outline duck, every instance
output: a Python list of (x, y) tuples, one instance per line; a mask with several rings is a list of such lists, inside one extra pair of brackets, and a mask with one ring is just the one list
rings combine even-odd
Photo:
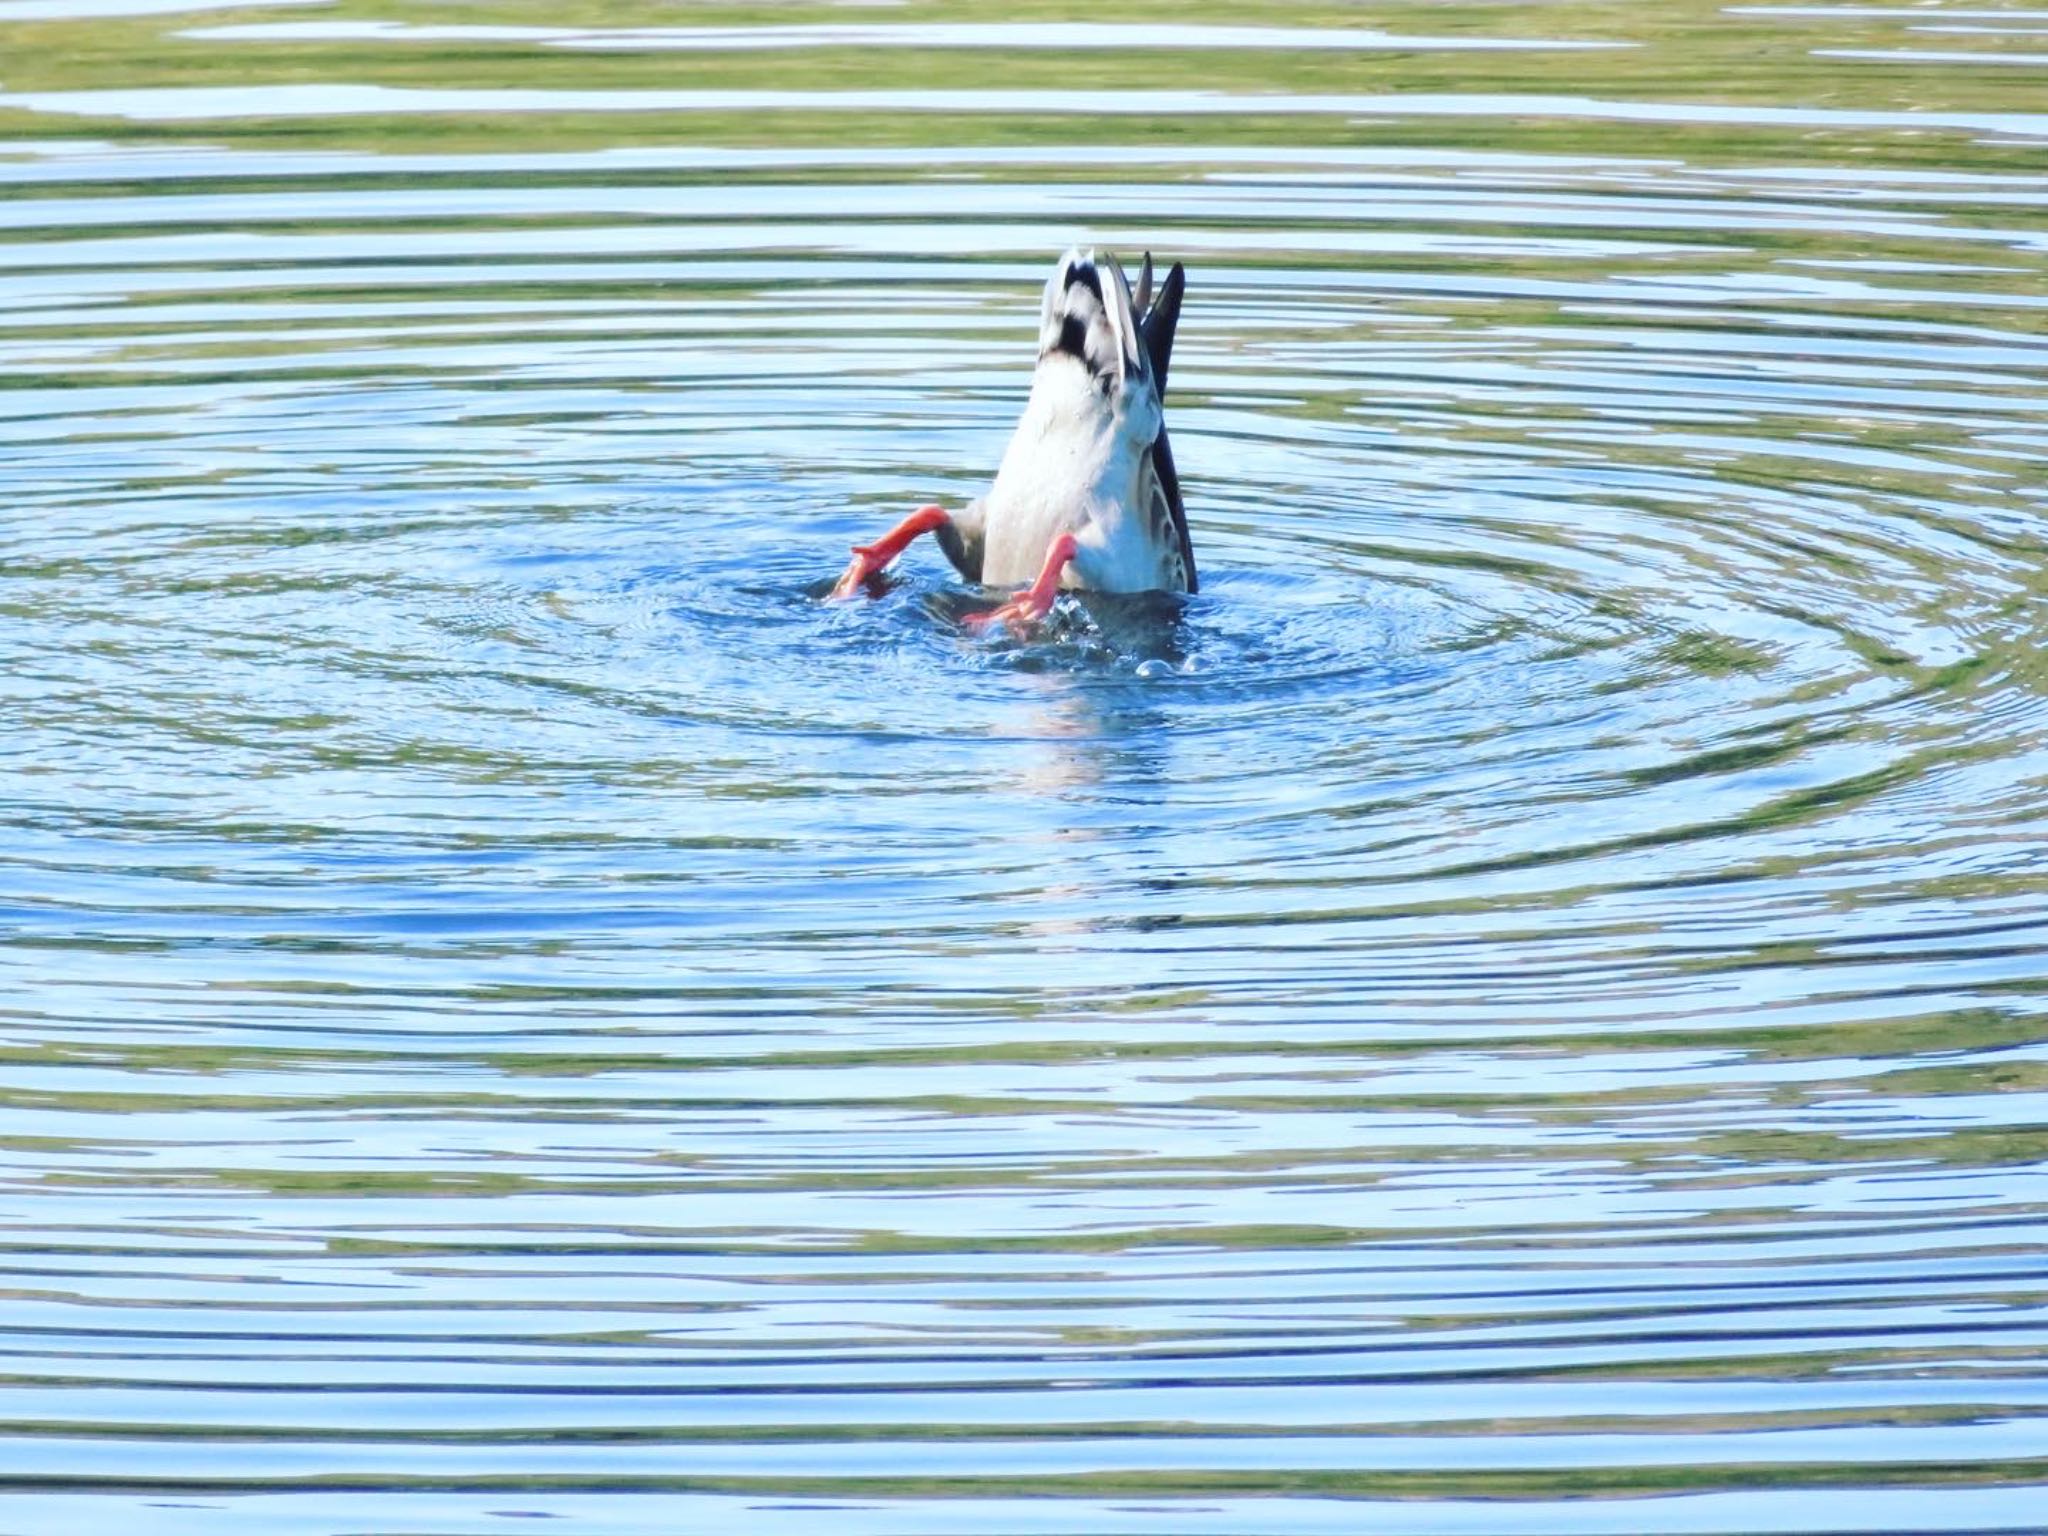
[(1047, 618), (1060, 591), (1196, 593), (1198, 580), (1187, 518), (1165, 424), (1162, 402), (1187, 278), (1177, 261), (1154, 292), (1152, 255), (1146, 252), (1135, 296), (1115, 255), (1075, 247), (1062, 256), (1043, 293), (1037, 362), (1029, 396), (987, 495), (954, 513), (934, 504), (920, 507), (871, 544), (854, 546), (851, 561), (828, 595), (841, 600), (862, 591), (916, 539), (930, 532), (962, 578), (982, 586), (1024, 587), (1000, 606), (966, 621), (977, 628), (1000, 623), (1021, 634)]

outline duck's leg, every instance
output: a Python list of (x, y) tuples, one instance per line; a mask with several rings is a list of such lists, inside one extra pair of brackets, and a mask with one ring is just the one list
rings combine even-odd
[(1020, 633), (1042, 619), (1051, 611), (1065, 567), (1078, 553), (1078, 542), (1071, 532), (1062, 532), (1050, 544), (1042, 570), (1032, 585), (1006, 603), (988, 613), (968, 616), (966, 623), (971, 627), (980, 628), (1001, 620)]
[(829, 594), (831, 601), (851, 597), (873, 576), (885, 568), (917, 537), (940, 527), (949, 521), (949, 515), (938, 505), (926, 505), (912, 513), (874, 543), (864, 546), (854, 546), (852, 560)]

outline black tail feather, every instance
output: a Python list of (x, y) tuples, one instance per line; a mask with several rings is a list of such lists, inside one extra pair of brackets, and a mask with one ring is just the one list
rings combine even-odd
[[(1164, 400), (1171, 354), (1185, 287), (1184, 265), (1176, 261), (1159, 289), (1156, 300), (1139, 317), (1139, 330), (1157, 391)], [(1150, 253), (1146, 257), (1146, 275), (1149, 279)], [(1149, 281), (1141, 281), (1141, 292), (1150, 287)]]

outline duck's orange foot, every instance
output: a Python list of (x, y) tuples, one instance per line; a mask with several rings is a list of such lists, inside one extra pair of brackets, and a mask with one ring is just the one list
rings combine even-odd
[(828, 595), (828, 600), (839, 600), (851, 597), (887, 566), (916, 538), (941, 526), (949, 520), (948, 514), (938, 505), (927, 505), (916, 510), (873, 544), (853, 547), (853, 558)]
[(1040, 622), (1051, 612), (1059, 587), (1060, 578), (1066, 566), (1078, 553), (1078, 543), (1072, 533), (1062, 533), (1052, 541), (1040, 573), (1031, 586), (992, 611), (968, 616), (965, 621), (969, 628), (982, 629), (999, 621), (1005, 623), (1015, 633), (1023, 634)]

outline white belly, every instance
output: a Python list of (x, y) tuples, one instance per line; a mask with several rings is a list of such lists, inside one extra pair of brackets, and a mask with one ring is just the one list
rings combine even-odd
[(982, 578), (988, 585), (1007, 586), (1029, 582), (1037, 576), (1051, 541), (1063, 532), (1072, 532), (1081, 548), (1062, 579), (1062, 586), (1114, 592), (1145, 591), (1165, 586), (1160, 551), (1154, 546), (1139, 499), (1144, 446), (1131, 441), (1134, 426), (1156, 435), (1157, 423), (1130, 423), (1093, 387), (1083, 369), (1056, 358), (1038, 371), (1030, 401), (1009, 445), (986, 503), (986, 528)]

